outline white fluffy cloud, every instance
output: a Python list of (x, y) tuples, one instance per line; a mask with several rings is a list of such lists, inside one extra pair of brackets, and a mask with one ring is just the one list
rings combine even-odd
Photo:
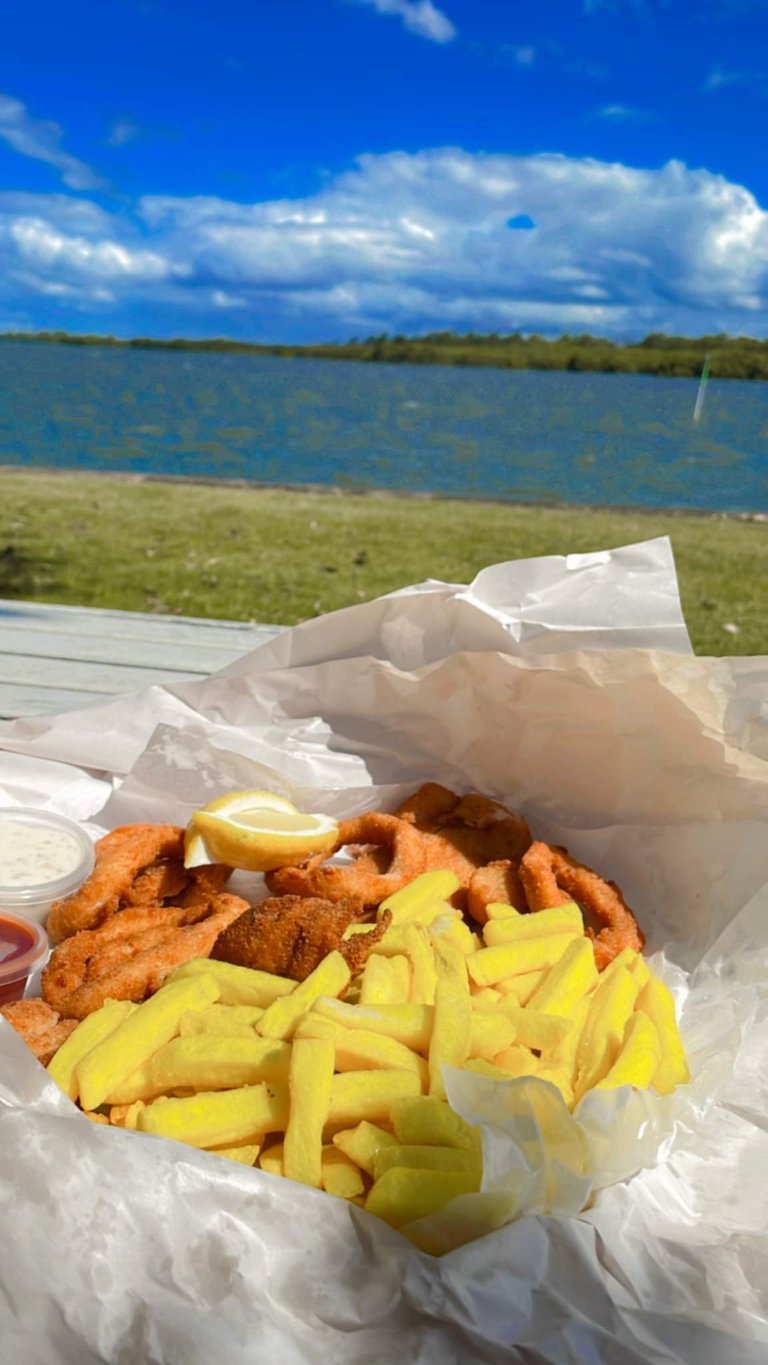
[(439, 43), (449, 42), (456, 37), (456, 28), (449, 18), (429, 0), (354, 0), (354, 2), (375, 9), (379, 14), (395, 16), (401, 19), (406, 29), (417, 35)]
[(100, 308), (109, 327), (143, 303), (168, 320), (166, 331), (215, 332), (223, 310), (238, 334), (275, 340), (341, 337), (375, 331), (420, 331), (447, 326), (462, 330), (590, 331), (620, 338), (654, 330), (764, 332), (768, 292), (768, 216), (747, 188), (674, 161), (654, 171), (552, 154), (527, 156), (481, 155), (444, 147), (415, 154), (367, 155), (312, 197), (244, 204), (208, 197), (147, 197), (137, 203), (132, 221), (123, 213), (113, 217), (81, 197), (0, 195), (0, 311), (38, 316), (31, 301), (65, 291), (96, 327)]
[(54, 167), (59, 173), (63, 182), (75, 190), (91, 190), (99, 187), (100, 180), (86, 164), (67, 153), (61, 146), (62, 129), (55, 122), (34, 119), (21, 101), (0, 93), (0, 137), (19, 153), (44, 162)]

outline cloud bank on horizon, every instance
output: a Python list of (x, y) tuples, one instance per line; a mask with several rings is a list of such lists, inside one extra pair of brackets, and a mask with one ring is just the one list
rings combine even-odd
[[(764, 334), (768, 273), (768, 216), (748, 189), (706, 169), (691, 169), (677, 159), (651, 170), (574, 155), (477, 153), (451, 147), (363, 155), (312, 195), (241, 203), (215, 196), (145, 195), (112, 208), (94, 171), (64, 150), (59, 126), (33, 118), (19, 100), (1, 96), (0, 135), (21, 155), (45, 161), (72, 193), (0, 192), (0, 330), (51, 328), (135, 335), (149, 316), (153, 335), (231, 335), (266, 341), (339, 340), (383, 331), (412, 334), (444, 328), (463, 331), (587, 332), (627, 340), (655, 331)], [(396, 0), (371, 0), (383, 12), (425, 9)]]
[(5, 325), (39, 325), (38, 301), (66, 300), (89, 327), (106, 329), (143, 299), (164, 307), (173, 330), (210, 331), (212, 314), (220, 315), (220, 330), (265, 339), (303, 340), (448, 327), (462, 331), (593, 332), (617, 338), (655, 330), (753, 332), (760, 329), (768, 276), (768, 215), (744, 187), (674, 161), (654, 171), (552, 154), (524, 156), (484, 155), (442, 147), (409, 154), (365, 155), (314, 196), (241, 204), (219, 198), (144, 196), (130, 212), (109, 212), (84, 195), (0, 193), (0, 285)]

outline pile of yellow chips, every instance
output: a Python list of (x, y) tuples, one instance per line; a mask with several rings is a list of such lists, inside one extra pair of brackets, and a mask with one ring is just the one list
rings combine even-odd
[[(689, 1077), (671, 995), (638, 954), (626, 949), (598, 976), (579, 908), (571, 904), (523, 916), (506, 904), (490, 905), (482, 941), (446, 901), (458, 885), (451, 871), (426, 872), (379, 907), (392, 913), (392, 923), (354, 980), (340, 951), (330, 952), (303, 983), (205, 958), (178, 968), (159, 991), (141, 1006), (112, 1000), (80, 1023), (49, 1064), (50, 1075), (94, 1120), (186, 1142), (359, 1203), (409, 1235), (409, 1224), (443, 1207), (454, 1196), (479, 1191), (482, 1177), (481, 1136), (446, 1103), (442, 1069), (446, 1064), (503, 1080), (533, 1075), (555, 1086), (570, 1109), (589, 1091), (630, 1084), (666, 1094)], [(370, 932), (371, 925), (354, 925), (346, 934)]]

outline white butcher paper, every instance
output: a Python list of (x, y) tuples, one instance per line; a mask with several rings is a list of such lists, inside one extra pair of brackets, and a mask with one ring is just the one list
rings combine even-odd
[[(501, 1083), (446, 1068), (446, 1085), (454, 1108), (483, 1127), (484, 1187), (422, 1222), (450, 1248), (460, 1226), (484, 1233), (439, 1257), (424, 1254), (383, 1222), (340, 1200), (176, 1143), (90, 1124), (58, 1090), (10, 1027), (0, 1020), (0, 1361), (21, 1365), (246, 1362), (518, 1362), (522, 1365), (766, 1365), (768, 1343), (768, 659), (695, 659), (680, 610), (670, 545), (664, 539), (592, 554), (513, 562), (484, 569), (469, 587), (430, 582), (303, 624), (202, 682), (146, 690), (85, 711), (0, 726), (0, 800), (58, 810), (102, 829), (139, 819), (179, 821), (222, 789), (266, 787), (334, 816), (390, 807), (425, 779), (487, 793), (524, 812), (537, 836), (559, 843), (621, 885), (647, 934), (649, 962), (676, 994), (693, 1080), (668, 1097), (630, 1090), (589, 1093), (570, 1115), (553, 1087), (532, 1078)], [(240, 874), (239, 889), (259, 892), (260, 879)]]

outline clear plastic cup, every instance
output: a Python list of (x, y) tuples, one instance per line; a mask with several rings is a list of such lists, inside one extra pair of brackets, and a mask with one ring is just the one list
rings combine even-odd
[(22, 999), (28, 978), (43, 965), (49, 950), (48, 937), (43, 927), (35, 921), (0, 908), (0, 1005)]
[(23, 807), (0, 807), (0, 914), (9, 911), (43, 924), (52, 903), (74, 892), (91, 873), (95, 860), (94, 846), (88, 833), (77, 823), (55, 813)]

